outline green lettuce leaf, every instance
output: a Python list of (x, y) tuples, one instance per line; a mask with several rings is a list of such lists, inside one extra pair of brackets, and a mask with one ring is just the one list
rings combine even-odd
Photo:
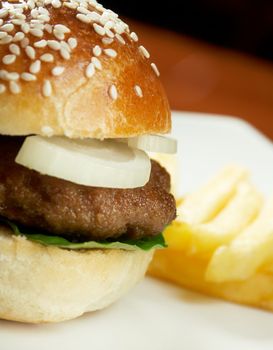
[(42, 244), (48, 246), (53, 246), (61, 248), (71, 249), (75, 250), (80, 249), (112, 249), (135, 250), (141, 250), (148, 251), (152, 249), (156, 249), (165, 248), (166, 246), (163, 235), (162, 234), (152, 237), (148, 237), (140, 239), (132, 240), (134, 239), (122, 239), (118, 241), (112, 241), (108, 240), (102, 241), (89, 241), (81, 243), (75, 243), (68, 240), (62, 237), (36, 233), (33, 233), (33, 231), (23, 227), (20, 227), (16, 224), (10, 221), (5, 219), (1, 219), (4, 223), (8, 225), (13, 231), (15, 235), (23, 235), (28, 239), (34, 242)]

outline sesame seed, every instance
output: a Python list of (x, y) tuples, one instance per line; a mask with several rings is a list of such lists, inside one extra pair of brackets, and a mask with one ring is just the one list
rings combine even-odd
[(38, 21), (37, 22), (39, 23), (31, 23), (30, 25), (31, 29), (42, 30), (43, 32), (44, 28), (44, 24), (43, 24)]
[(54, 56), (52, 54), (46, 53), (42, 55), (41, 55), (40, 59), (41, 61), (49, 63), (54, 62)]
[(126, 43), (124, 39), (120, 34), (117, 34), (115, 35), (118, 40), (121, 44), (125, 45)]
[(85, 73), (86, 77), (89, 78), (90, 78), (94, 75), (95, 71), (95, 67), (93, 63), (91, 62), (87, 67)]
[(7, 35), (7, 32), (0, 32), (0, 39), (7, 37), (8, 33)]
[(114, 58), (117, 56), (117, 52), (115, 50), (111, 49), (104, 49), (104, 53), (108, 56)]
[(72, 50), (76, 48), (78, 44), (78, 43), (76, 38), (69, 38), (68, 41), (68, 43), (70, 47)]
[(52, 2), (51, 3), (54, 8), (61, 8), (62, 4), (59, 0), (52, 0)]
[(135, 85), (134, 89), (137, 96), (141, 98), (143, 97), (143, 93), (141, 88), (139, 87), (141, 86)]
[(155, 73), (159, 78), (160, 74), (160, 73), (155, 63), (151, 63), (151, 66)]
[(13, 38), (13, 42), (17, 42), (23, 40), (25, 36), (26, 35), (22, 32), (17, 32)]
[(6, 90), (6, 86), (4, 84), (0, 84), (0, 94), (3, 94)]
[(71, 49), (67, 42), (63, 41), (61, 41), (60, 46), (66, 50), (70, 53), (71, 53)]
[(64, 40), (65, 38), (65, 34), (62, 32), (60, 32), (54, 29), (53, 32), (54, 36), (59, 40)]
[(39, 48), (43, 48), (47, 46), (48, 42), (45, 40), (42, 40), (38, 41), (33, 44), (35, 46), (33, 47)]
[(35, 6), (35, 5), (34, 1), (30, 0), (28, 0), (27, 3), (27, 5), (29, 9), (33, 9)]
[(92, 50), (94, 55), (98, 57), (99, 56), (101, 55), (102, 51), (99, 45), (97, 45), (92, 49), (94, 50)]
[(25, 21), (26, 20), (20, 19), (12, 19), (11, 22), (12, 24), (17, 25), (22, 25)]
[(29, 39), (25, 37), (25, 38), (22, 39), (20, 43), (20, 44), (22, 48), (26, 48), (29, 44), (30, 43)]
[(115, 23), (112, 21), (110, 20), (104, 21), (102, 18), (101, 21), (100, 21), (103, 26), (104, 24), (104, 28), (107, 29), (112, 29), (114, 27)]
[(96, 23), (93, 23), (93, 27), (96, 33), (102, 36), (106, 35), (104, 34), (106, 33), (104, 28)]
[(138, 41), (138, 37), (136, 33), (135, 32), (131, 32), (130, 36), (133, 41), (137, 42)]
[(104, 11), (106, 12), (103, 12), (100, 18), (100, 23), (104, 26), (108, 23), (106, 22), (110, 22), (115, 23), (112, 21), (110, 21), (111, 16), (109, 12), (108, 11)]
[(66, 33), (70, 33), (70, 29), (64, 25), (58, 24), (54, 26), (54, 28), (55, 30), (66, 34)]
[(15, 72), (7, 72), (7, 77), (6, 75), (7, 80), (12, 81), (17, 81), (19, 78), (19, 74)]
[(109, 96), (114, 100), (116, 100), (118, 98), (118, 94), (117, 89), (115, 85), (111, 85), (109, 89)]
[(105, 30), (106, 35), (110, 38), (114, 38), (115, 34), (109, 29), (108, 28), (106, 29)]
[(21, 29), (25, 34), (29, 33), (30, 29), (30, 27), (28, 23), (25, 23), (21, 25)]
[(49, 137), (53, 135), (54, 132), (52, 128), (48, 126), (44, 126), (41, 128), (42, 134), (43, 134)]
[(19, 46), (15, 44), (11, 44), (9, 47), (10, 52), (15, 55), (18, 56), (20, 55), (20, 48)]
[(44, 14), (40, 15), (36, 18), (39, 20), (43, 22), (49, 22), (50, 21), (50, 17), (48, 15)]
[(8, 72), (7, 71), (2, 69), (1, 71), (0, 69), (0, 79), (5, 80), (9, 80), (8, 77)]
[(17, 19), (24, 20), (26, 19), (26, 15), (22, 14), (24, 13), (19, 13), (23, 10), (19, 10), (21, 11), (17, 10), (18, 12), (15, 14), (14, 14)]
[(49, 47), (50, 48), (56, 51), (60, 50), (61, 46), (61, 45), (58, 41), (54, 40), (49, 40), (48, 39), (47, 44)]
[(19, 94), (21, 91), (21, 89), (19, 85), (14, 81), (10, 81), (9, 86), (9, 88), (12, 94)]
[(38, 19), (31, 19), (30, 22), (30, 26), (33, 27), (37, 25), (39, 26), (39, 27), (44, 25), (42, 21)]
[(84, 7), (80, 6), (78, 8), (77, 6), (77, 11), (80, 13), (84, 14), (88, 14), (91, 12), (89, 10)]
[(5, 18), (8, 14), (9, 13), (8, 9), (4, 9), (6, 8), (0, 10), (0, 18)]
[(91, 13), (87, 14), (87, 16), (91, 21), (92, 22), (100, 22), (100, 20), (101, 16), (97, 13), (93, 11), (94, 12), (89, 12)]
[(104, 37), (103, 39), (102, 37), (102, 43), (106, 45), (108, 45), (112, 43), (113, 41), (113, 39), (108, 37)]
[(56, 67), (54, 67), (51, 72), (53, 76), (58, 76), (62, 75), (65, 69), (64, 67), (58, 66)]
[(31, 17), (33, 18), (37, 18), (39, 14), (39, 11), (35, 8), (31, 10)]
[(40, 14), (49, 16), (49, 11), (45, 8), (40, 6), (39, 9), (38, 8)]
[(41, 61), (39, 60), (37, 60), (31, 64), (29, 69), (30, 73), (35, 74), (39, 73), (41, 68)]
[(76, 3), (64, 2), (63, 5), (68, 8), (72, 9), (76, 9), (77, 8), (77, 4)]
[(40, 37), (39, 38), (43, 37), (44, 33), (43, 34), (43, 30), (36, 28), (31, 28), (29, 32), (31, 32), (29, 33), (36, 37)]
[(63, 46), (60, 51), (60, 53), (63, 59), (68, 60), (70, 59), (70, 54)]
[(99, 11), (103, 11), (104, 9), (103, 5), (102, 5), (98, 3), (95, 5), (95, 8)]
[(1, 39), (0, 40), (0, 45), (10, 44), (8, 43), (12, 42), (12, 36), (11, 35), (7, 35), (7, 36)]
[(45, 97), (49, 97), (52, 93), (52, 86), (49, 80), (45, 80), (43, 85), (42, 92), (44, 96)]
[(0, 29), (2, 29), (0, 30), (8, 33), (14, 30), (14, 25), (11, 23), (10, 23), (3, 25)]
[(12, 54), (7, 54), (9, 55), (5, 55), (2, 59), (3, 64), (8, 65), (9, 65), (14, 63), (16, 59), (16, 55)]
[(114, 25), (114, 29), (117, 34), (123, 34), (125, 30), (124, 31), (124, 27), (119, 23), (117, 23)]
[(148, 59), (149, 57), (150, 59), (150, 55), (146, 48), (143, 46), (139, 46), (139, 50), (143, 55), (144, 57)]
[(34, 60), (36, 56), (36, 54), (35, 49), (31, 46), (28, 45), (25, 49), (25, 52), (28, 57), (32, 60)]
[(92, 7), (96, 6), (97, 2), (97, 0), (89, 0), (89, 5), (94, 6)]
[(52, 25), (48, 24), (45, 24), (45, 29), (50, 35), (52, 33), (53, 29)]
[(77, 14), (76, 17), (77, 19), (84, 23), (91, 23), (92, 20), (86, 15), (82, 14)]
[(91, 61), (94, 65), (96, 69), (101, 70), (102, 68), (102, 66), (100, 60), (96, 57), (92, 57)]
[(25, 81), (35, 81), (37, 80), (36, 76), (30, 73), (26, 72), (25, 72), (21, 74), (21, 79)]

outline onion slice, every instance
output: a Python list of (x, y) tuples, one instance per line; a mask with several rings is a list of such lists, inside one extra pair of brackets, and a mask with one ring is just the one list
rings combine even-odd
[(177, 141), (174, 139), (167, 137), (156, 135), (144, 135), (140, 136), (131, 138), (128, 138), (128, 143), (129, 147), (135, 148), (149, 152), (166, 153), (171, 154), (175, 154), (177, 151)]
[(31, 136), (26, 138), (15, 160), (15, 162), (40, 173), (66, 180), (80, 185), (111, 188), (135, 188), (144, 186), (149, 180), (151, 169), (151, 165), (150, 160), (146, 153), (137, 149), (129, 148), (128, 145), (108, 140), (102, 141), (93, 139), (83, 140), (74, 140), (63, 137), (57, 137), (47, 138), (39, 136)]

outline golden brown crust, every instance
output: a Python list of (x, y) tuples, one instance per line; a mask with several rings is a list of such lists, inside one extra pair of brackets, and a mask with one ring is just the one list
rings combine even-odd
[(11, 230), (0, 226), (0, 318), (9, 320), (32, 323), (51, 322), (58, 322), (78, 317), (84, 313), (104, 308), (117, 300), (138, 282), (144, 275), (153, 253), (141, 251), (106, 250), (71, 251), (54, 247), (45, 247), (39, 244), (31, 242), (21, 237), (12, 236)]
[[(140, 44), (131, 39), (130, 32), (126, 30), (121, 35), (125, 42), (124, 46), (116, 36), (111, 44), (102, 43), (103, 36), (96, 33), (92, 24), (86, 24), (76, 18), (77, 11), (63, 7), (56, 9), (50, 5), (45, 7), (50, 13), (50, 25), (62, 24), (70, 28), (70, 33), (65, 34), (65, 42), (70, 38), (76, 38), (78, 43), (77, 48), (71, 50), (71, 59), (65, 60), (59, 52), (48, 47), (42, 48), (34, 47), (34, 43), (41, 40), (57, 40), (53, 33), (49, 34), (45, 30), (43, 37), (38, 38), (30, 34), (25, 34), (30, 40), (29, 45), (36, 49), (36, 60), (32, 60), (25, 54), (25, 49), (20, 47), (20, 53), (13, 64), (5, 65), (1, 59), (9, 53), (9, 44), (0, 46), (0, 69), (18, 73), (29, 72), (30, 64), (41, 57), (45, 52), (54, 55), (54, 63), (42, 62), (42, 67), (40, 72), (36, 74), (37, 81), (27, 82), (20, 79), (15, 82), (22, 89), (18, 95), (10, 92), (9, 81), (0, 79), (0, 83), (6, 87), (6, 91), (0, 94), (0, 133), (11, 135), (39, 134), (48, 135), (64, 135), (70, 137), (75, 137), (111, 138), (132, 136), (145, 133), (165, 133), (170, 131), (170, 114), (168, 102), (165, 93), (158, 77), (151, 66), (152, 60), (146, 58), (139, 48)], [(98, 58), (102, 65), (102, 69), (96, 68), (93, 77), (87, 78), (86, 69), (93, 56), (92, 49), (97, 45), (101, 46), (102, 52)], [(49, 80), (52, 86), (52, 93), (48, 98), (42, 94), (45, 80)], [(53, 76), (51, 72), (56, 65), (66, 68), (61, 76)], [(116, 87), (118, 94), (117, 100), (110, 97), (109, 90), (112, 85)], [(117, 53), (117, 57), (110, 57), (102, 50), (111, 48)], [(143, 97), (139, 96), (136, 92), (136, 85), (142, 89)], [(9, 34), (13, 36), (21, 29), (15, 26), (15, 30)], [(94, 7), (89, 5), (89, 9), (93, 11)], [(5, 23), (10, 21), (8, 16)]]

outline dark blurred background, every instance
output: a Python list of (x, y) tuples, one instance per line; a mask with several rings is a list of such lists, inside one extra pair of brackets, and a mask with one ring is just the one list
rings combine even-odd
[(273, 60), (273, 0), (195, 0), (165, 1), (143, 0), (132, 1), (128, 0), (103, 0), (102, 2), (105, 7), (109, 7), (123, 16), (164, 27), (186, 35), (206, 41), (210, 43), (237, 50), (270, 60)]

